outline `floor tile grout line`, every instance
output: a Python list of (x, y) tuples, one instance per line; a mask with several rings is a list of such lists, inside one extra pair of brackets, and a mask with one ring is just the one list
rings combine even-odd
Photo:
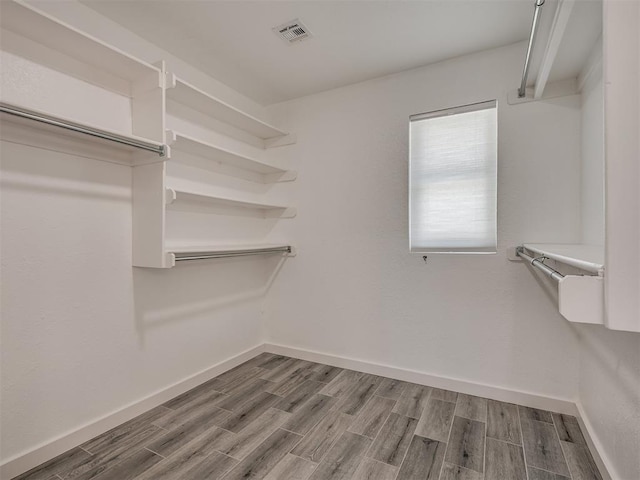
[(556, 472), (554, 472), (544, 468), (536, 466), (531, 466), (530, 468), (542, 471), (546, 473), (548, 473), (552, 475), (562, 477), (571, 479), (570, 478), (572, 477), (568, 477), (565, 475), (559, 474)]
[(143, 448), (159, 456), (164, 459), (171, 457), (171, 455), (167, 456), (165, 456), (153, 450), (147, 446), (143, 447)]
[[(333, 441), (327, 449), (325, 453), (322, 457), (317, 463), (319, 465), (321, 461), (325, 458), (328, 453), (338, 441), (344, 434), (344, 433), (349, 431), (348, 429), (356, 420), (356, 418), (353, 418), (350, 425), (335, 439)], [(304, 437), (303, 435), (303, 440), (308, 435), (318, 426), (320, 422), (310, 430), (309, 431)], [(332, 411), (331, 409), (323, 419), (327, 417)], [(342, 413), (343, 412), (337, 412), (341, 415), (343, 415)], [(354, 432), (350, 432), (348, 433), (352, 433), (356, 434)], [(363, 456), (366, 455), (366, 451)], [(348, 415), (349, 414), (344, 414), (344, 415)], [(369, 437), (364, 437), (367, 438)]]
[(573, 475), (569, 466), (569, 462), (567, 461), (563, 446), (562, 447), (562, 442), (559, 436), (558, 428), (557, 427), (553, 415), (551, 415), (553, 428), (554, 432), (555, 433), (561, 448), (561, 452), (566, 466), (569, 473), (569, 478), (573, 480)]
[(524, 441), (524, 435), (522, 427), (522, 423), (520, 413), (520, 409), (518, 405), (516, 405), (516, 413), (518, 421), (518, 424), (520, 432), (520, 438), (522, 445), (523, 457), (525, 465), (525, 475), (527, 480), (529, 480), (529, 467), (526, 455), (526, 451)]
[(92, 456), (96, 455), (85, 448), (81, 446), (78, 446), (79, 449), (82, 450)]
[[(224, 473), (220, 480), (224, 480), (241, 462), (250, 457), (250, 455), (254, 452), (261, 446), (263, 442), (259, 444), (249, 452), (245, 456), (243, 460), (240, 459), (237, 464), (231, 467), (228, 471)], [(277, 427), (269, 436), (269, 437), (278, 431), (279, 429), (295, 435), (301, 436), (300, 441), (296, 443), (296, 444), (293, 448), (304, 439), (304, 436), (294, 433), (296, 432), (291, 432), (280, 427)], [(265, 474), (265, 478), (275, 467), (277, 464)], [(238, 459), (225, 454), (221, 452), (218, 453), (221, 453), (235, 460), (239, 460)], [(291, 453), (288, 450), (287, 454)], [(286, 454), (282, 457), (286, 457)]]
[[(220, 451), (221, 450), (214, 450), (231, 458), (238, 460), (240, 462), (249, 456), (260, 446), (262, 442), (251, 450), (241, 459), (232, 456)], [(277, 431), (279, 428), (285, 431), (293, 434), (300, 435), (296, 433), (282, 428), (282, 426), (286, 420), (279, 425), (269, 434), (267, 438)], [(240, 435), (240, 431), (239, 433), (232, 432), (227, 430), (220, 427), (216, 427), (230, 434), (234, 436), (234, 437)], [(263, 414), (267, 412), (265, 411)], [(269, 407), (272, 408), (274, 407)]]
[[(368, 458), (373, 458), (368, 456), (369, 453), (373, 446), (377, 440), (380, 434), (383, 430), (386, 423), (390, 417), (393, 413), (394, 413), (392, 408), (386, 416), (385, 419), (373, 440), (369, 447), (365, 453), (364, 456)], [(379, 463), (383, 463), (385, 462), (381, 462)]]
[(486, 402), (485, 415), (486, 422), (484, 424), (484, 435), (483, 442), (484, 446), (483, 459), (483, 478), (486, 477), (486, 464), (487, 442), (488, 420), (488, 402)]
[[(566, 459), (565, 450), (564, 452), (565, 446), (564, 448), (563, 443), (560, 439), (559, 441), (561, 450), (563, 457), (567, 466), (567, 469), (569, 473), (569, 478), (572, 479), (573, 479), (573, 474)], [(559, 435), (558, 438), (559, 439)]]
[[(494, 436), (489, 436), (487, 433), (487, 438), (489, 438), (493, 440), (501, 441), (502, 442), (511, 444), (511, 445), (523, 447), (523, 446), (524, 445), (520, 444), (506, 440), (501, 439)], [(520, 420), (518, 417), (518, 422), (520, 425)], [(488, 421), (487, 423), (487, 429), (488, 427)]]
[[(448, 451), (451, 441), (451, 435), (455, 418), (455, 409), (457, 406), (457, 399), (456, 397), (456, 401), (453, 414), (452, 417), (446, 444), (444, 457), (443, 460), (438, 478), (439, 480), (441, 479), (444, 468), (444, 466), (446, 462), (446, 455)], [(484, 477), (484, 472), (483, 474), (483, 479)]]
[(394, 400), (394, 406), (392, 407), (382, 423), (375, 437), (368, 437), (363, 434), (359, 435), (369, 438), (374, 442), (383, 427), (391, 413), (393, 413), (393, 409), (397, 403), (397, 400), (390, 399), (385, 397), (378, 396), (374, 394), (361, 410), (358, 415), (353, 418), (352, 422), (348, 428), (344, 431), (348, 431), (351, 433), (356, 433), (349, 430), (358, 420), (363, 411), (366, 407), (366, 405), (372, 401), (374, 397), (380, 398), (386, 400)]
[(507, 441), (497, 438), (489, 436), (486, 436), (487, 439), (491, 439), (492, 441), (496, 441), (507, 444), (517, 447), (522, 448), (522, 445)]
[[(418, 418), (416, 424), (416, 428), (415, 428), (412, 436), (411, 441), (404, 454), (403, 458), (398, 467), (398, 472), (397, 470), (396, 478), (398, 477), (401, 469), (408, 454), (411, 443), (416, 436), (419, 436), (415, 432), (420, 421), (425, 412), (425, 410), (427, 407), (432, 394), (433, 388), (429, 387), (429, 392), (426, 399), (425, 404), (420, 414), (420, 418)], [(421, 437), (424, 438), (426, 437)], [(446, 452), (446, 447), (445, 450)], [(444, 459), (443, 462), (444, 464)]]

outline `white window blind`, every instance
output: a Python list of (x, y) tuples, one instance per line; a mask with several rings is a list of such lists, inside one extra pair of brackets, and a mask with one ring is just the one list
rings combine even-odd
[(497, 193), (497, 104), (495, 100), (410, 117), (410, 190), (409, 194), (410, 226), (410, 247), (412, 252), (465, 253), (495, 253), (497, 241), (496, 225)]

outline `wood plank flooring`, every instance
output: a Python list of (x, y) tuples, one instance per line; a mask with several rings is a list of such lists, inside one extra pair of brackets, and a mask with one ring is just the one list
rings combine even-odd
[(14, 480), (329, 480), (602, 480), (577, 421), (574, 417), (409, 383), (296, 359), (265, 353), (71, 450), (20, 476)]

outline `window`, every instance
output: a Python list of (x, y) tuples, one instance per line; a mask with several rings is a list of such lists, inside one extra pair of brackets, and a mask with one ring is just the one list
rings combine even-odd
[(497, 184), (497, 101), (491, 101), (471, 105), (410, 116), (410, 185), (409, 190), (410, 246), (411, 252), (466, 253), (495, 253), (497, 241), (496, 224)]

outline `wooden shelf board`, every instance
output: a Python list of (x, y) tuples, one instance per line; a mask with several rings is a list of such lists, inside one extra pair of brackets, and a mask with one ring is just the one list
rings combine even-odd
[(119, 77), (131, 82), (147, 77), (152, 73), (161, 74), (159, 69), (109, 45), (92, 36), (78, 30), (33, 7), (20, 2), (12, 1), (3, 1), (0, 22), (2, 28), (11, 31), (54, 50), (62, 52), (68, 56), (97, 69)]
[(591, 245), (577, 244), (538, 244), (524, 243), (524, 248), (538, 254), (568, 265), (587, 271), (594, 273), (600, 273), (604, 268), (604, 247)]
[(175, 151), (182, 151), (189, 154), (201, 157), (242, 169), (265, 175), (278, 174), (285, 174), (287, 170), (272, 166), (258, 160), (247, 157), (202, 141), (175, 131), (168, 131), (167, 138), (174, 141), (168, 140)]
[(234, 126), (259, 138), (266, 139), (288, 135), (286, 132), (234, 107), (223, 101), (197, 88), (175, 76), (172, 76), (171, 87), (167, 89), (167, 97), (172, 100), (217, 119), (223, 122)]

